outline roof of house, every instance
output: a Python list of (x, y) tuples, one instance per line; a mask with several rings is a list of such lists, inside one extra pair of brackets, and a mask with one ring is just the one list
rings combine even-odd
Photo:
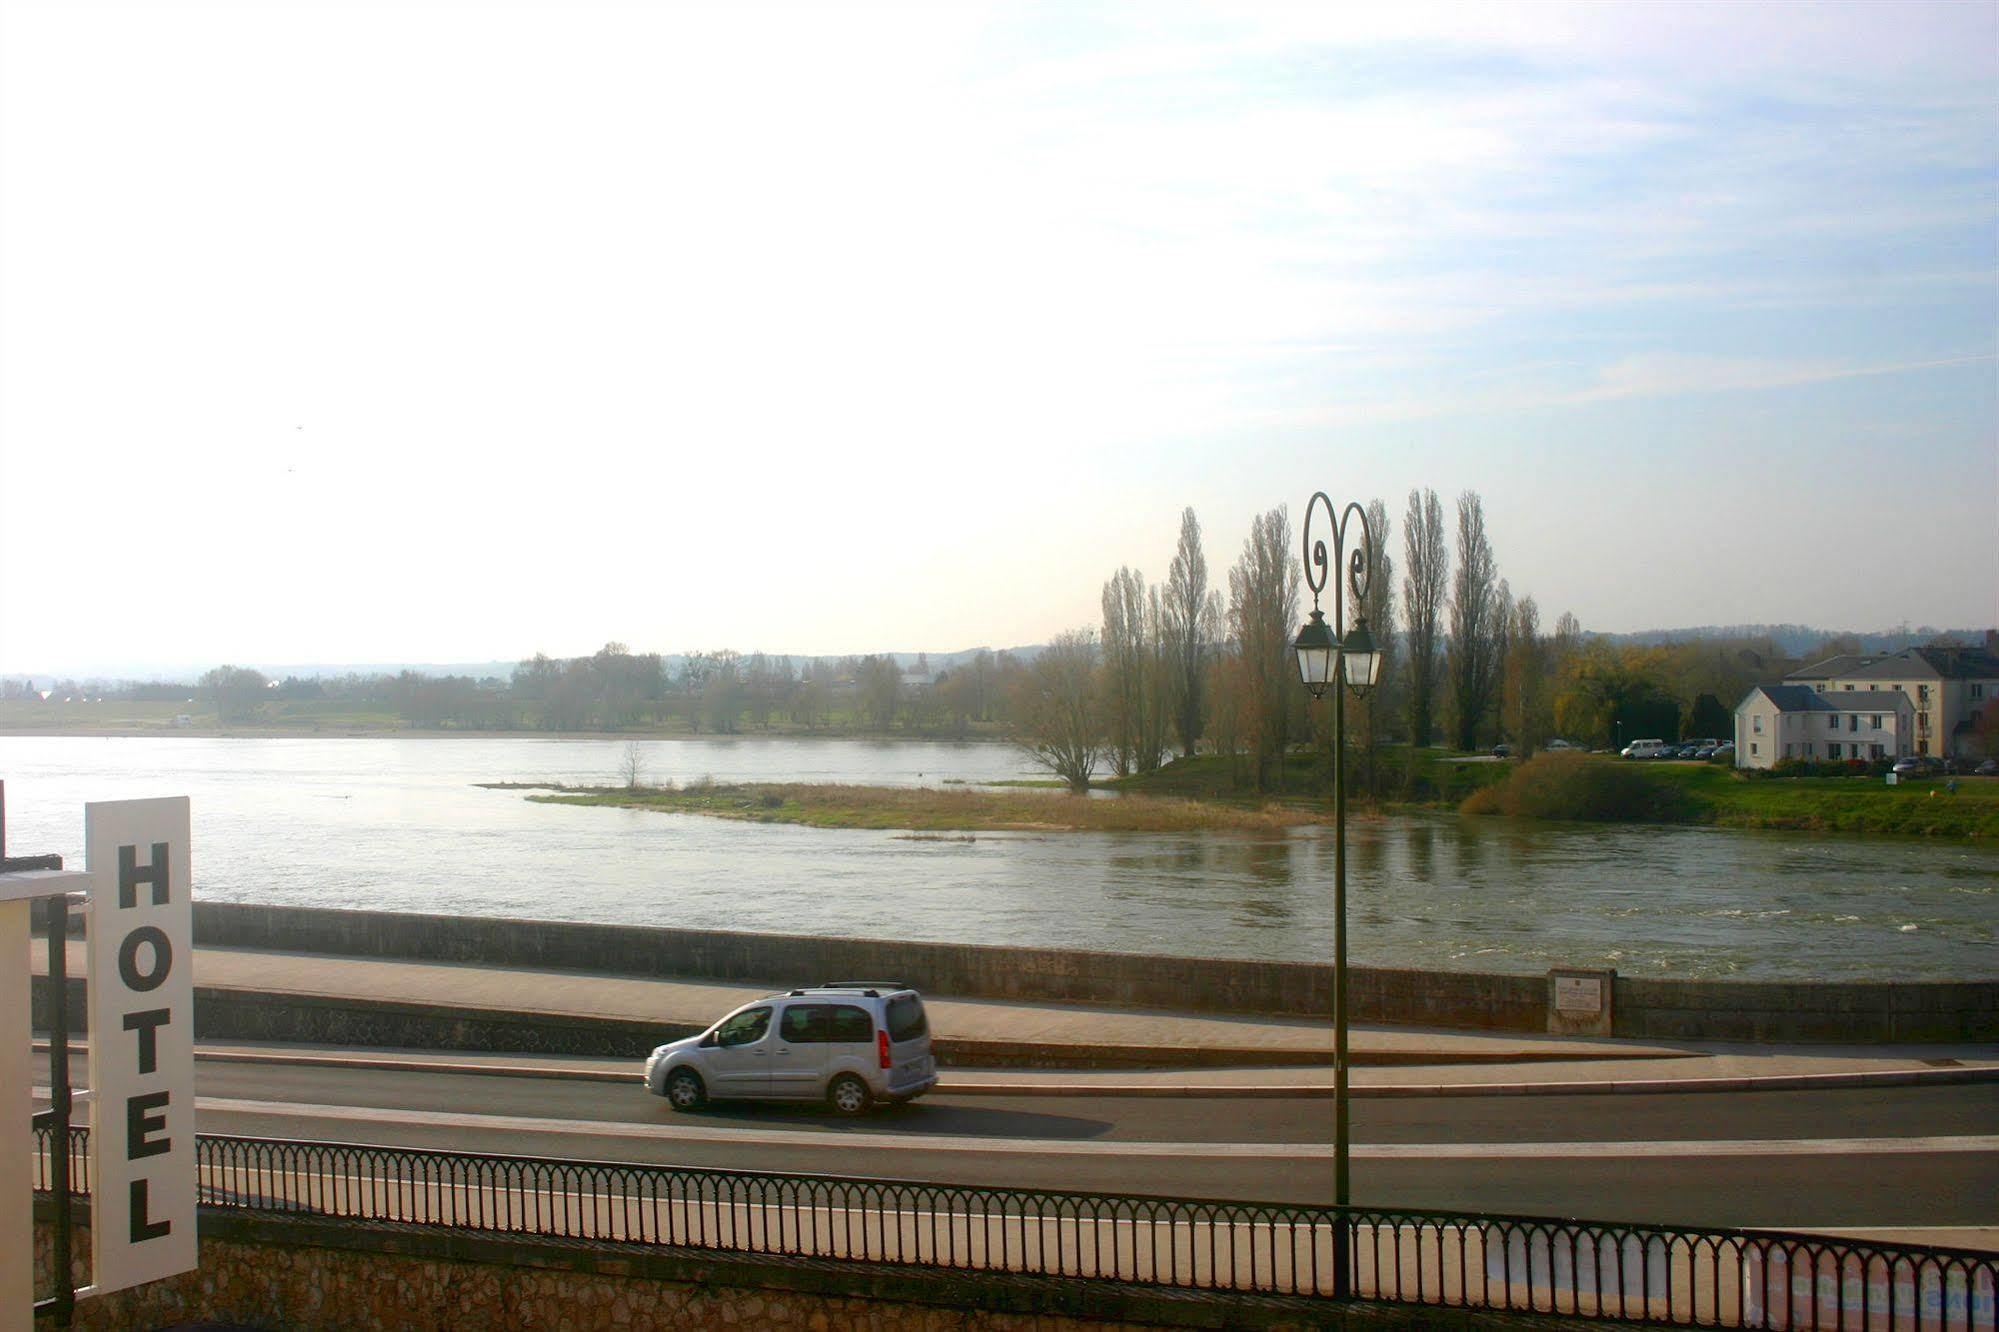
[(1759, 692), (1769, 698), (1780, 712), (1892, 712), (1912, 708), (1909, 698), (1899, 691), (1848, 691), (1844, 690), (1821, 692), (1807, 685), (1787, 684), (1767, 684), (1754, 687), (1742, 702), (1746, 703)]
[(1999, 678), (1999, 657), (1982, 648), (1956, 647), (1913, 647), (1874, 661), (1853, 673), (1854, 678), (1890, 678), (1903, 675), (1945, 679)]
[(1999, 656), (1982, 647), (1926, 646), (1908, 648), (1886, 655), (1838, 655), (1793, 672), (1785, 677), (1786, 681), (1816, 680), (1837, 678), (1858, 679), (1999, 679)]
[(1790, 672), (1784, 678), (1788, 680), (1808, 680), (1825, 679), (1847, 675), (1877, 660), (1874, 656), (1850, 654), (1839, 654)]

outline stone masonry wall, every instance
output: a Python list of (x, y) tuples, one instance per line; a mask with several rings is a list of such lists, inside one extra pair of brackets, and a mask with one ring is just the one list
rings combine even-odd
[[(195, 940), (204, 945), (594, 972), (599, 974), (728, 980), (781, 986), (841, 977), (893, 978), (951, 997), (1099, 1003), (1274, 1016), (1321, 1016), (1330, 1011), (1332, 968), (1311, 964), (748, 933), (226, 903), (195, 903)], [(1986, 1041), (1999, 1039), (1999, 979), (1952, 982), (1795, 983), (1618, 978), (1614, 987), (1615, 1035), (1638, 1038), (1779, 1041)], [(1349, 976), (1354, 1021), (1538, 1032), (1548, 1030), (1547, 983), (1544, 976), (1358, 967)]]

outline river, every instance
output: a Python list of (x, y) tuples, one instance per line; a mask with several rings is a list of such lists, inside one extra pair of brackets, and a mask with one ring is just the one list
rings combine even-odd
[[(11, 852), (59, 852), (81, 864), (85, 800), (185, 794), (193, 798), (196, 896), (217, 900), (1290, 960), (1324, 960), (1330, 953), (1333, 837), (1322, 828), (1273, 837), (1235, 834), (982, 834), (966, 839), (738, 823), (689, 815), (537, 804), (472, 783), (507, 779), (615, 783), (625, 741), (384, 737), (309, 739), (0, 737)], [(1350, 845), (1351, 951), (1356, 964), (1536, 973), (1552, 965), (1612, 965), (1631, 975), (1773, 979), (1981, 979), (1999, 977), (1999, 849), (1953, 843), (1692, 828), (1535, 824), (1440, 814), (1354, 820)], [(648, 779), (788, 780), (899, 784), (990, 781), (1033, 775), (1019, 753), (999, 745), (744, 738), (644, 741)]]

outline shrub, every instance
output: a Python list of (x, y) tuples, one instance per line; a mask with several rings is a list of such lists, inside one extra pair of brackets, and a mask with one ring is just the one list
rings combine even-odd
[(1768, 769), (1750, 769), (1746, 772), (1766, 778), (1860, 777), (1883, 775), (1892, 768), (1892, 760), (1847, 759), (1843, 760), (1812, 760), (1789, 758), (1780, 760)]
[(1680, 787), (1657, 780), (1640, 767), (1572, 752), (1553, 752), (1541, 754), (1514, 770), (1505, 781), (1476, 792), (1460, 806), (1464, 813), (1565, 820), (1687, 822), (1699, 817), (1694, 799)]

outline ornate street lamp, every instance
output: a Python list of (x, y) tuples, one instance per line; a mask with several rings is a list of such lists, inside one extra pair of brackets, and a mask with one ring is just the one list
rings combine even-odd
[[(1334, 1009), (1335, 1047), (1335, 1205), (1340, 1209), (1335, 1238), (1333, 1274), (1334, 1296), (1351, 1296), (1351, 1228), (1344, 1209), (1350, 1205), (1349, 1027), (1346, 910), (1346, 811), (1344, 699), (1348, 689), (1359, 699), (1378, 681), (1383, 657), (1366, 624), (1364, 610), (1371, 580), (1371, 536), (1364, 511), (1354, 502), (1338, 513), (1325, 493), (1316, 491), (1308, 502), (1303, 525), (1305, 576), (1313, 595), (1313, 611), (1294, 642), (1302, 682), (1316, 700), (1332, 690), (1334, 702), (1333, 735), (1335, 799)], [(1318, 605), (1332, 566), (1345, 569), (1345, 586), (1333, 579), (1333, 622), (1329, 625)], [(1333, 550), (1330, 566), (1326, 544), (1312, 539), (1312, 522), (1321, 504), (1332, 527)], [(1345, 594), (1351, 594), (1355, 608), (1352, 625), (1341, 634)], [(1346, 537), (1357, 520), (1359, 540), (1350, 554), (1346, 550)]]

